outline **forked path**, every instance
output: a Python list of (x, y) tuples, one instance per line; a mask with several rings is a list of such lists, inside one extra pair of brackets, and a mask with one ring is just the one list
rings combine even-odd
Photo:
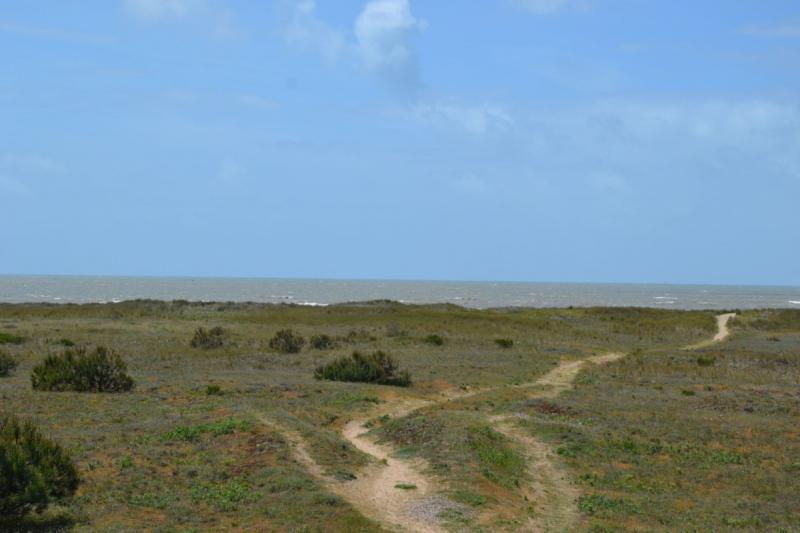
[[(394, 402), (371, 412), (369, 417), (350, 421), (344, 426), (342, 436), (354, 446), (372, 458), (371, 464), (359, 471), (356, 480), (341, 482), (326, 474), (309, 454), (307, 444), (300, 434), (277, 426), (290, 442), (294, 458), (330, 490), (345, 499), (358, 511), (390, 530), (430, 533), (444, 532), (435, 515), (453, 504), (438, 495), (443, 488), (436, 480), (425, 474), (428, 465), (422, 459), (395, 458), (392, 446), (378, 443), (366, 433), (365, 423), (379, 416), (401, 417), (425, 407), (479, 394), (492, 389), (480, 389), (467, 392), (452, 392), (437, 400), (415, 399)], [(519, 445), (526, 457), (530, 484), (520, 489), (535, 510), (527, 525), (527, 530), (535, 532), (573, 530), (580, 518), (575, 502), (580, 493), (557, 464), (550, 447), (534, 438), (513, 422), (519, 415), (510, 414), (491, 417), (495, 429)], [(588, 364), (606, 364), (625, 357), (624, 353), (610, 353), (576, 361), (563, 362), (536, 381), (507, 387), (533, 389), (528, 398), (554, 398), (573, 387), (575, 377)], [(731, 313), (717, 316), (718, 333), (712, 339), (686, 348), (699, 348), (725, 339), (730, 334), (726, 324), (735, 315)], [(274, 423), (262, 416), (263, 423), (276, 427)]]

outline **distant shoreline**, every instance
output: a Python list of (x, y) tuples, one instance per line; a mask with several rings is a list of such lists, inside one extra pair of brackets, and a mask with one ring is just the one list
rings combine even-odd
[(716, 310), (774, 308), (800, 309), (800, 287), (583, 283), (478, 282), (263, 279), (229, 278), (180, 278), (53, 276), (0, 276), (0, 303), (115, 303), (140, 299), (164, 301), (282, 303), (310, 306), (323, 306), (342, 303), (388, 300), (406, 304), (452, 304), (467, 308), (556, 308), (579, 307), (633, 307), (675, 309), (703, 309)]

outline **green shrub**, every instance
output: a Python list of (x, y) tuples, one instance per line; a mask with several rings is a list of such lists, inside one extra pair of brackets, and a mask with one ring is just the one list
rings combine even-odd
[(21, 344), (25, 341), (24, 337), (4, 332), (0, 332), (0, 344)]
[(127, 368), (125, 362), (114, 352), (104, 347), (97, 347), (93, 352), (87, 353), (87, 349), (82, 347), (72, 350), (68, 350), (60, 355), (51, 355), (33, 369), (31, 376), (32, 385), (35, 390), (48, 391), (103, 392), (122, 392), (131, 390), (134, 386), (134, 381), (126, 372)]
[(498, 338), (500, 339), (495, 339), (495, 344), (504, 349), (509, 349), (513, 347), (514, 342), (512, 339), (502, 338)]
[(17, 366), (16, 360), (8, 354), (0, 350), (0, 377), (5, 377), (10, 375), (14, 371)]
[(712, 366), (714, 365), (716, 361), (715, 357), (711, 356), (707, 357), (699, 356), (697, 359), (697, 365), (705, 367)]
[(207, 386), (205, 391), (206, 395), (212, 396), (213, 395), (221, 396), (223, 393), (221, 387), (217, 385), (212, 384)]
[(13, 518), (20, 517), (32, 511), (41, 512), (52, 502), (60, 502), (73, 495), (79, 484), (78, 474), (67, 452), (57, 444), (46, 438), (28, 421), (21, 421), (13, 416), (0, 416), (0, 518)]
[(314, 377), (321, 380), (376, 383), (385, 385), (408, 386), (412, 383), (408, 371), (398, 372), (398, 365), (390, 356), (381, 351), (365, 356), (356, 351), (349, 357), (343, 357), (321, 366), (315, 370)]
[(290, 329), (285, 329), (277, 332), (269, 342), (269, 347), (274, 350), (283, 353), (299, 353), (304, 345), (306, 340), (301, 336)]
[(63, 338), (58, 341), (58, 344), (60, 344), (66, 347), (71, 347), (75, 346), (76, 343), (70, 339), (66, 338)]
[(195, 333), (190, 343), (191, 347), (196, 348), (202, 348), (209, 349), (222, 347), (225, 341), (227, 335), (227, 331), (221, 327), (217, 326), (207, 330), (201, 327), (196, 329)]
[(423, 342), (433, 345), (437, 346), (441, 346), (445, 344), (445, 338), (440, 335), (436, 334), (432, 334), (423, 338)]
[(335, 342), (331, 336), (324, 334), (319, 335), (315, 335), (310, 338), (310, 347), (314, 349), (321, 350), (327, 350), (335, 348)]

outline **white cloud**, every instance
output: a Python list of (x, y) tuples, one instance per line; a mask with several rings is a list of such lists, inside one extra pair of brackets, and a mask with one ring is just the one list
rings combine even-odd
[(320, 54), (328, 64), (337, 63), (345, 48), (346, 39), (343, 33), (329, 26), (316, 17), (316, 3), (312, 0), (299, 0), (295, 3), (291, 19), (285, 31), (285, 39), (291, 45), (304, 50), (310, 50)]
[(294, 0), (291, 17), (286, 27), (284, 36), (287, 43), (300, 49), (313, 51), (321, 55), (328, 64), (333, 64), (345, 57), (396, 92), (406, 95), (415, 93), (420, 84), (417, 63), (417, 55), (411, 43), (414, 34), (425, 28), (425, 23), (413, 16), (408, 0), (369, 0), (354, 21), (352, 33), (333, 28), (317, 16), (316, 3), (312, 0)]
[(414, 60), (414, 52), (408, 41), (411, 33), (424, 26), (411, 13), (408, 0), (372, 0), (366, 4), (363, 10), (356, 19), (354, 32), (358, 43), (358, 49), (366, 67), (372, 69), (378, 69), (406, 64)]
[(460, 130), (475, 135), (484, 134), (492, 130), (504, 129), (510, 127), (513, 123), (511, 116), (503, 107), (495, 104), (463, 105), (448, 103), (438, 103), (436, 104), (420, 104), (413, 108), (414, 114), (425, 121), (444, 127), (455, 127)]
[(566, 7), (568, 3), (568, 0), (512, 0), (512, 3), (519, 8), (532, 13), (544, 15), (554, 13)]
[(744, 29), (744, 33), (751, 35), (760, 37), (779, 38), (800, 38), (800, 20), (791, 20), (770, 26), (751, 26)]
[(411, 43), (413, 35), (425, 27), (425, 23), (413, 17), (408, 0), (370, 0), (365, 6), (355, 21), (354, 30), (357, 46), (357, 53), (364, 67), (394, 88), (404, 91), (415, 91), (419, 84), (419, 79), (416, 53)]

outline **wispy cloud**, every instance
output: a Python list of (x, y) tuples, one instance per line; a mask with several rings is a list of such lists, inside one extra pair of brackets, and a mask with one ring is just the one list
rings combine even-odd
[(800, 38), (800, 19), (786, 21), (773, 25), (755, 25), (747, 27), (742, 31), (746, 34), (754, 36), (772, 38)]
[(333, 28), (319, 19), (316, 14), (316, 3), (312, 0), (299, 0), (294, 3), (294, 8), (289, 22), (285, 31), (285, 39), (290, 45), (303, 50), (316, 52), (329, 64), (337, 63), (345, 49), (346, 38), (343, 32)]
[(81, 32), (72, 32), (54, 28), (38, 27), (0, 22), (0, 33), (14, 34), (53, 40), (95, 45), (106, 45), (111, 44), (115, 41), (111, 36)]
[(250, 94), (240, 94), (237, 99), (241, 105), (262, 111), (270, 111), (279, 107), (278, 103), (271, 99), (256, 95)]
[(55, 174), (63, 170), (62, 166), (51, 158), (35, 154), (7, 153), (0, 154), (0, 193), (21, 197), (31, 196), (32, 192), (30, 182), (34, 179)]
[(512, 4), (521, 9), (528, 12), (539, 15), (544, 15), (556, 13), (567, 6), (570, 0), (511, 0)]
[(513, 123), (513, 119), (507, 110), (502, 106), (495, 104), (486, 104), (468, 105), (452, 103), (430, 103), (416, 105), (412, 109), (415, 116), (429, 123), (439, 126), (450, 128), (454, 127), (459, 130), (474, 135), (481, 135), (494, 130), (508, 129)]
[(213, 0), (122, 0), (123, 9), (130, 15), (141, 22), (154, 23), (172, 20), (192, 19), (200, 21), (209, 28), (216, 37), (229, 37), (234, 36), (238, 33), (232, 12), (224, 4), (220, 4)]
[(126, 10), (131, 14), (140, 18), (152, 20), (173, 17), (182, 17), (188, 15), (191, 11), (202, 7), (203, 2), (200, 0), (123, 0), (123, 4)]

